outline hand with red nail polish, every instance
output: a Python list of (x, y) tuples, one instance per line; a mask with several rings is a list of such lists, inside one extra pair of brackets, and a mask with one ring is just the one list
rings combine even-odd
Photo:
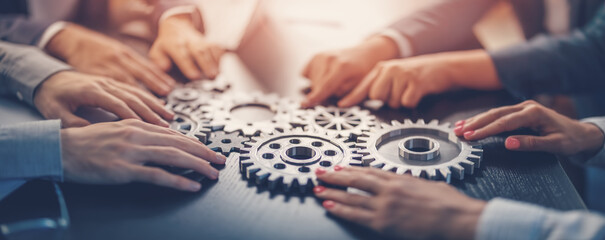
[(352, 193), (339, 189), (320, 187), (315, 187), (314, 192), (317, 197), (324, 200), (322, 204), (327, 211), (336, 216), (370, 228), (388, 237), (410, 239), (470, 239), (474, 237), (479, 218), (485, 206), (486, 202), (467, 197), (449, 185), (442, 182), (427, 181), (406, 175), (398, 175), (393, 173), (371, 168), (347, 167), (340, 170), (323, 174), (317, 176), (319, 180), (332, 185), (356, 188), (368, 192), (369, 196)]
[(478, 140), (490, 136), (523, 128), (529, 128), (538, 132), (540, 136), (518, 135), (508, 137), (505, 142), (505, 147), (510, 150), (521, 151), (541, 151), (566, 155), (574, 155), (580, 153), (587, 153), (587, 156), (591, 156), (603, 147), (604, 139), (603, 131), (594, 124), (581, 122), (571, 119), (543, 106), (536, 102), (530, 100), (516, 105), (496, 108), (465, 120), (464, 123), (454, 129), (455, 134), (463, 137), (468, 140)]

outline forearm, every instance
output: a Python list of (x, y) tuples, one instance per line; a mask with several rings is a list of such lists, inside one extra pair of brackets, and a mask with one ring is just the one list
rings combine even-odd
[(489, 202), (481, 215), (475, 238), (479, 239), (601, 239), (605, 238), (605, 219), (602, 215), (591, 213), (584, 211), (572, 211), (564, 212), (548, 209), (538, 206), (502, 199), (494, 199)]
[(2, 167), (0, 170), (0, 180), (24, 180), (40, 178), (58, 181), (63, 181), (63, 174), (61, 150), (60, 125), (60, 120), (48, 120), (42, 121), (24, 123), (7, 126), (0, 126), (0, 160)]

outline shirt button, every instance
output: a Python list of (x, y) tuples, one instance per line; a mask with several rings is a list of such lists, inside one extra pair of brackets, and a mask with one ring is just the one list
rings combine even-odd
[(21, 101), (23, 101), (23, 96), (21, 92), (19, 91), (17, 91), (16, 94), (17, 98)]

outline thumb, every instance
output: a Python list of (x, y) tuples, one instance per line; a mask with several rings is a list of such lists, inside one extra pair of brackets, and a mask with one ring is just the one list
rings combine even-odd
[(74, 127), (81, 127), (86, 126), (91, 124), (90, 122), (82, 118), (75, 115), (69, 111), (64, 110), (60, 110), (63, 112), (61, 113), (60, 114), (60, 118), (62, 122), (61, 124), (63, 128)]
[(151, 49), (149, 53), (149, 57), (154, 64), (155, 64), (161, 69), (166, 72), (170, 70), (172, 65), (171, 59), (161, 50), (157, 47)]
[(518, 135), (510, 136), (506, 139), (505, 144), (506, 149), (516, 151), (534, 151), (557, 152), (552, 149), (555, 148), (556, 144), (553, 144), (553, 140), (548, 137), (550, 136), (540, 136)]

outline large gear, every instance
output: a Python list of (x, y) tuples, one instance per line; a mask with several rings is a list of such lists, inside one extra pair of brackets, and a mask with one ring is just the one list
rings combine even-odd
[(277, 132), (267, 135), (263, 134), (258, 137), (252, 137), (251, 141), (246, 143), (240, 154), (240, 169), (245, 178), (253, 180), (258, 185), (267, 185), (270, 190), (283, 190), (287, 192), (297, 191), (303, 193), (307, 192), (317, 185), (315, 170), (319, 168), (332, 168), (337, 165), (348, 165), (353, 158), (360, 162), (361, 155), (356, 153), (355, 143), (346, 143), (343, 138), (338, 138), (327, 133), (314, 130), (305, 130), (298, 128), (282, 132)]
[(170, 124), (170, 128), (180, 132), (186, 136), (195, 138), (203, 143), (207, 142), (209, 135), (212, 129), (208, 127), (206, 123), (203, 119), (206, 113), (198, 107), (193, 107), (185, 103), (180, 104), (176, 104), (172, 106), (175, 116), (173, 120)]
[(364, 132), (369, 130), (376, 125), (376, 117), (369, 112), (368, 110), (362, 109), (357, 106), (349, 108), (340, 108), (332, 106), (327, 107), (317, 106), (311, 110), (304, 116), (305, 122), (310, 128), (326, 131), (326, 132), (354, 140)]
[[(276, 130), (286, 130), (292, 128), (292, 123), (300, 122), (301, 111), (298, 105), (292, 100), (281, 98), (275, 94), (264, 94), (257, 92), (250, 94), (236, 94), (222, 95), (221, 98), (211, 101), (209, 106), (202, 107), (209, 113), (207, 119), (213, 130), (222, 130), (226, 132), (240, 131), (244, 136), (256, 136), (262, 133), (270, 133)], [(245, 116), (237, 116), (233, 112), (241, 110), (252, 111), (257, 111), (257, 113), (249, 114)]]
[(235, 152), (239, 152), (244, 146), (244, 142), (251, 140), (247, 137), (242, 136), (237, 132), (228, 133), (221, 131), (211, 133), (207, 143), (207, 147), (214, 151), (222, 153), (224, 155), (228, 156)]
[(433, 180), (444, 180), (449, 183), (452, 177), (462, 180), (465, 174), (472, 174), (475, 168), (479, 168), (483, 153), (482, 146), (465, 141), (457, 137), (447, 123), (440, 126), (437, 120), (426, 123), (421, 119), (415, 123), (407, 119), (402, 123), (393, 120), (391, 125), (383, 124), (378, 128), (374, 128), (358, 138), (359, 153), (364, 155), (361, 160), (353, 162), (401, 174), (409, 173), (414, 176), (427, 178)]

